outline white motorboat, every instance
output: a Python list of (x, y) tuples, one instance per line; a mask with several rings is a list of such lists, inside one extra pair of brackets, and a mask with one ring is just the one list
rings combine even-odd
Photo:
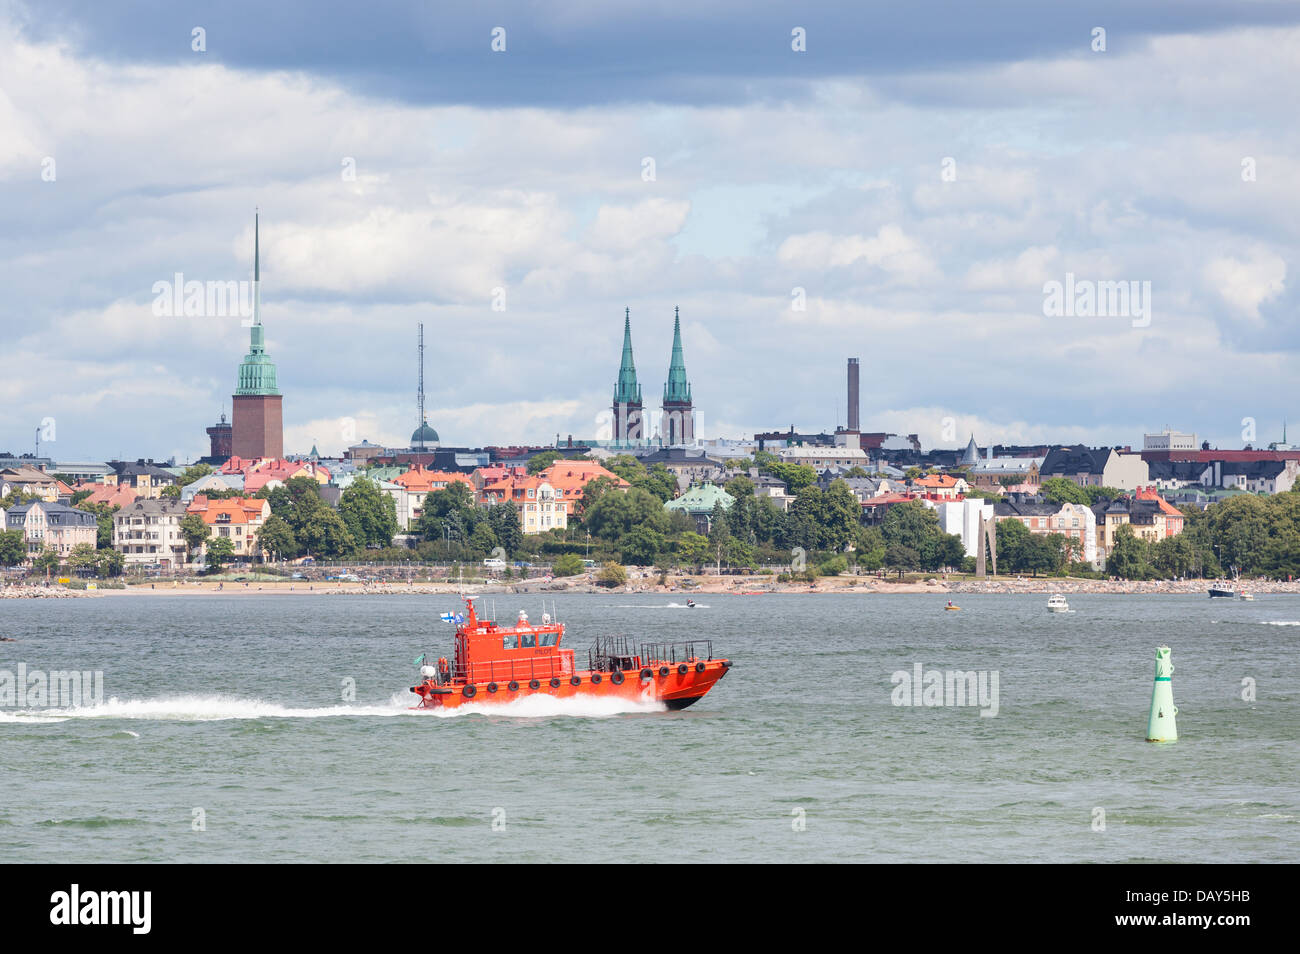
[(1070, 611), (1068, 603), (1063, 595), (1058, 593), (1052, 595), (1047, 602), (1047, 608), (1049, 612), (1056, 613), (1065, 613)]

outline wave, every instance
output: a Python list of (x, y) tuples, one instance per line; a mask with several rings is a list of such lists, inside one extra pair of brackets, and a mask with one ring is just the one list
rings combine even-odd
[(411, 709), (412, 696), (398, 692), (384, 705), (342, 705), (318, 707), (294, 707), (262, 700), (212, 696), (183, 695), (150, 699), (121, 700), (115, 697), (94, 706), (55, 709), (21, 710), (0, 714), (0, 722), (19, 722), (35, 724), (64, 722), (70, 719), (147, 720), (192, 722), (261, 719), (329, 718), (384, 718), (410, 716), (456, 717), (477, 714), (498, 717), (529, 718), (558, 717), (599, 718), (627, 714), (667, 711), (663, 703), (615, 698), (557, 698), (541, 693), (501, 703), (469, 703), (450, 709)]
[(1295, 626), (1300, 626), (1300, 621), (1258, 621), (1263, 625), (1292, 627)]

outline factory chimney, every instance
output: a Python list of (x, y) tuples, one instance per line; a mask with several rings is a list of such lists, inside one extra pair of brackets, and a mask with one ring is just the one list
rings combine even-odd
[(847, 373), (847, 431), (854, 432), (859, 432), (859, 358), (848, 358)]

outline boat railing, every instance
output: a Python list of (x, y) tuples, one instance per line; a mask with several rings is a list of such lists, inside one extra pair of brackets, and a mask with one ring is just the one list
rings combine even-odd
[(713, 651), (711, 639), (641, 644), (640, 657), (646, 666), (657, 663), (674, 663), (696, 661), (702, 659), (713, 660)]
[(606, 672), (635, 670), (641, 668), (641, 662), (628, 637), (621, 635), (597, 637), (593, 645), (589, 650), (588, 668), (593, 671)]
[(454, 677), (473, 683), (543, 680), (565, 675), (564, 658), (557, 655), (550, 655), (516, 660), (495, 660), (465, 664), (455, 667)]

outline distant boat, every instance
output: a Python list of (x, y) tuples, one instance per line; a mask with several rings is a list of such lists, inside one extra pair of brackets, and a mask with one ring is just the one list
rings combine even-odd
[(688, 598), (685, 605), (689, 608), (693, 608), (697, 605), (693, 599)]
[(1047, 608), (1049, 612), (1056, 613), (1066, 613), (1070, 611), (1068, 603), (1063, 595), (1058, 593), (1052, 595), (1047, 602)]
[(1249, 601), (1254, 599), (1253, 594), (1243, 590), (1238, 593), (1238, 599)]
[(957, 611), (961, 609), (961, 607), (957, 606), (950, 599), (944, 607), (944, 611)]

